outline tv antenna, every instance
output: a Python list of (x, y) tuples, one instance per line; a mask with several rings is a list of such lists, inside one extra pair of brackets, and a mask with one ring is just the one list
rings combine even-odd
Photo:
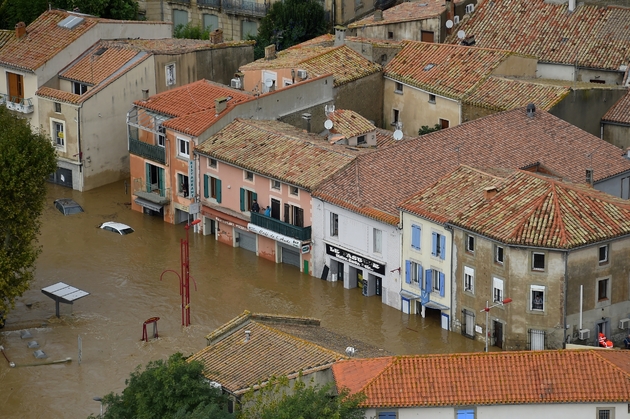
[(450, 19), (446, 21), (446, 27), (449, 29), (451, 29), (453, 26), (454, 25), (452, 19), (451, 21)]
[(328, 130), (332, 129), (334, 124), (333, 123), (330, 119), (327, 119), (324, 123), (324, 127)]

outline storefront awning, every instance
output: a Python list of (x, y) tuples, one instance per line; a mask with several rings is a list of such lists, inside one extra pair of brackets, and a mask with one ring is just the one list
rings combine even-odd
[(399, 294), (403, 297), (410, 300), (418, 299), (422, 298), (420, 296), (405, 290), (401, 290)]
[(449, 310), (449, 307), (433, 301), (429, 301), (423, 305), (427, 308), (441, 310)]
[(163, 205), (157, 204), (147, 200), (141, 198), (137, 198), (133, 201), (137, 204), (141, 206), (157, 212), (158, 212), (162, 209)]

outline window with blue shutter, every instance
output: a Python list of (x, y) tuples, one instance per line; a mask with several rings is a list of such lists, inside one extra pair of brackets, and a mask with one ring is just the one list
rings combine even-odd
[(431, 269), (427, 269), (425, 275), (426, 289), (428, 292), (432, 292), (432, 282), (433, 270)]
[(151, 186), (151, 174), (150, 165), (149, 163), (145, 163), (146, 167), (146, 177), (145, 181), (146, 185), (146, 192), (151, 192), (152, 187)]
[(410, 284), (411, 282), (411, 261), (407, 260), (405, 262), (405, 280), (407, 284)]
[(433, 256), (437, 256), (438, 254), (438, 237), (437, 233), (433, 232), (432, 233), (432, 254)]
[(474, 409), (458, 409), (456, 419), (475, 419), (475, 413)]
[(246, 211), (247, 209), (246, 210), (245, 193), (245, 189), (241, 188), (240, 189), (240, 210), (242, 211)]
[(422, 266), (418, 264), (417, 266), (418, 284), (421, 288), (423, 281), (423, 268)]
[(221, 203), (221, 181), (220, 179), (216, 179), (215, 181), (216, 187), (216, 199), (217, 203)]
[(439, 276), (440, 292), (440, 296), (443, 297), (445, 296), (445, 274), (441, 272), (440, 271)]
[(209, 187), (209, 176), (206, 174), (204, 174), (204, 197), (207, 198), (210, 196)]
[(396, 419), (396, 413), (394, 412), (379, 412), (379, 414), (378, 419)]
[(412, 247), (413, 249), (420, 250), (420, 246), (421, 230), (420, 226), (416, 225), (412, 225)]
[(446, 246), (446, 237), (443, 235), (439, 235), (440, 243), (439, 255), (442, 260), (444, 260), (446, 251), (445, 252)]

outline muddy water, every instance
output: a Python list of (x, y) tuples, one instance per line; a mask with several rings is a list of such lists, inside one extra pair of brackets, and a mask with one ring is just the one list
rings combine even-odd
[[(4, 358), (0, 356), (0, 418), (84, 418), (99, 411), (99, 403), (92, 398), (123, 389), (125, 380), (136, 366), (151, 360), (164, 358), (177, 351), (188, 354), (201, 350), (205, 343), (204, 336), (244, 310), (316, 317), (321, 319), (323, 326), (398, 354), (482, 351), (482, 345), (439, 328), (439, 319), (409, 316), (380, 303), (379, 299), (362, 297), (358, 289), (346, 290), (341, 284), (327, 282), (301, 274), (296, 268), (258, 259), (253, 253), (219, 244), (210, 236), (191, 234), (190, 246), (191, 274), (196, 280), (197, 290), (191, 290), (191, 327), (182, 328), (178, 278), (170, 272), (160, 282), (160, 274), (167, 269), (179, 270), (179, 240), (186, 234), (183, 225), (174, 226), (130, 210), (128, 204), (130, 198), (122, 181), (84, 194), (50, 184), (40, 241), (43, 251), (37, 263), (36, 278), (29, 291), (20, 299), (0, 335), (0, 342), (10, 360), (18, 365), (10, 369)], [(54, 302), (41, 293), (40, 289), (61, 281), (91, 293), (72, 305), (61, 305), (61, 319), (56, 319)], [(51, 204), (58, 197), (72, 197), (84, 207), (86, 213), (64, 217)], [(73, 358), (70, 363), (36, 366), (24, 366), (38, 361), (26, 344), (34, 339), (48, 356), (47, 361)], [(130, 224), (136, 231), (133, 235), (121, 236), (96, 228), (107, 219)], [(141, 341), (143, 321), (154, 316), (161, 317), (158, 323), (160, 339), (146, 343)], [(19, 332), (27, 328), (34, 337), (23, 340)], [(82, 338), (82, 361), (78, 362), (78, 336)]]

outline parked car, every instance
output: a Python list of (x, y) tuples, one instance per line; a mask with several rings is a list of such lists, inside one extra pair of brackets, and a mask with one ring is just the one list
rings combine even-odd
[(62, 198), (54, 201), (54, 205), (62, 214), (67, 215), (75, 214), (77, 213), (84, 212), (83, 208), (79, 204), (73, 200), (68, 198)]
[(116, 233), (121, 235), (125, 235), (133, 233), (134, 229), (129, 226), (128, 225), (116, 222), (103, 222), (99, 227), (99, 228)]

